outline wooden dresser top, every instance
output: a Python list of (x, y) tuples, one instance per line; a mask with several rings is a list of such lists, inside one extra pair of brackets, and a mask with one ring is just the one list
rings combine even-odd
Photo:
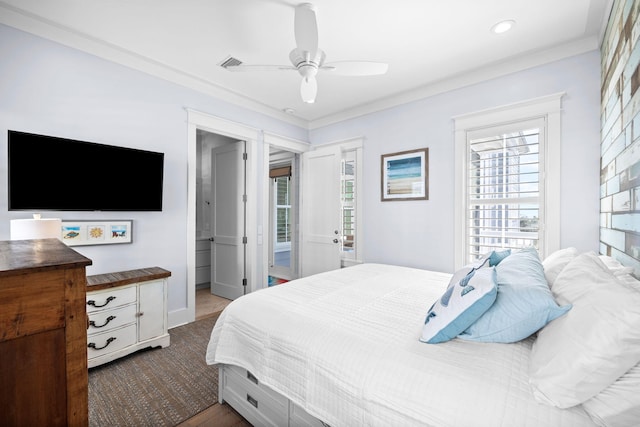
[(0, 241), (0, 277), (4, 277), (38, 271), (84, 267), (92, 264), (92, 261), (67, 246), (58, 239), (35, 239), (33, 240), (24, 240)]
[(110, 273), (87, 276), (87, 290), (92, 291), (104, 289), (136, 283), (166, 278), (171, 276), (171, 272), (159, 267), (148, 267), (139, 269)]

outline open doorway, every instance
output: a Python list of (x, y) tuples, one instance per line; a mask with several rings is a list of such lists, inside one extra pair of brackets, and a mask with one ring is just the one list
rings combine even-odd
[[(216, 172), (216, 164), (224, 163), (229, 167), (228, 153), (234, 154), (244, 142), (233, 138), (199, 129), (196, 133), (196, 296), (196, 320), (208, 317), (222, 310), (239, 292), (229, 292), (219, 283), (221, 275), (226, 276), (225, 281), (232, 283), (241, 283), (244, 277), (231, 277), (244, 273), (240, 271), (222, 271), (225, 266), (219, 266), (221, 253), (229, 248), (236, 252), (236, 248), (226, 242), (219, 242), (225, 238), (219, 237), (221, 220), (237, 217), (237, 205), (221, 199), (229, 196), (229, 191), (220, 191), (221, 188), (231, 188), (242, 187), (245, 183), (237, 182), (243, 178), (231, 173), (228, 167), (222, 172), (224, 177), (220, 176), (221, 171)], [(236, 224), (232, 224), (232, 228), (241, 228)], [(244, 232), (244, 230), (238, 229), (233, 232)]]
[(257, 184), (258, 170), (258, 131), (254, 128), (205, 113), (187, 108), (188, 120), (187, 133), (188, 172), (187, 179), (187, 219), (186, 240), (187, 262), (186, 268), (187, 274), (187, 285), (185, 299), (186, 305), (169, 311), (169, 324), (175, 326), (195, 321), (196, 315), (196, 260), (197, 252), (196, 247), (197, 237), (196, 227), (197, 205), (197, 169), (198, 165), (197, 142), (198, 131), (204, 131), (226, 137), (236, 141), (244, 141), (247, 155), (246, 166), (246, 237), (246, 288), (247, 293), (260, 287), (262, 275), (267, 273), (258, 268), (264, 263), (259, 258), (258, 249), (261, 248), (262, 230), (258, 222), (258, 188)]
[(299, 156), (295, 153), (274, 147), (270, 147), (269, 158), (269, 255), (268, 286), (284, 283), (297, 277), (298, 221), (298, 168)]

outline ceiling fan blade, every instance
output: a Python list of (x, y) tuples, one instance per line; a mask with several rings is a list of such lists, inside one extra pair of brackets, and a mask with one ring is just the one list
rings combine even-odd
[(230, 71), (238, 72), (253, 71), (273, 71), (288, 70), (292, 70), (296, 71), (298, 69), (290, 65), (247, 65), (244, 64), (240, 65), (236, 65), (223, 67)]
[(302, 79), (301, 87), (300, 91), (302, 99), (305, 103), (314, 103), (317, 93), (317, 80), (313, 77), (307, 77)]
[(314, 56), (318, 48), (318, 32), (316, 16), (316, 10), (315, 6), (309, 3), (302, 3), (296, 7), (295, 12), (294, 30), (297, 48), (302, 52), (309, 52), (309, 56)]
[(329, 71), (335, 74), (349, 76), (368, 76), (385, 74), (388, 69), (388, 64), (379, 62), (361, 61), (339, 61), (325, 64), (320, 68), (323, 70)]

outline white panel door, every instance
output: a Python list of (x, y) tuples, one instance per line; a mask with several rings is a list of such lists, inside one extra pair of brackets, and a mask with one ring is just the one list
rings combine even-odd
[(213, 149), (211, 158), (212, 164), (212, 217), (211, 293), (229, 299), (235, 299), (244, 294), (243, 284), (245, 264), (244, 248), (243, 244), (245, 205), (243, 201), (245, 172), (243, 158), (244, 142), (237, 142), (224, 145)]
[(301, 205), (301, 277), (340, 268), (340, 243), (341, 237), (340, 216), (340, 171), (341, 153), (339, 147), (327, 147), (302, 154)]

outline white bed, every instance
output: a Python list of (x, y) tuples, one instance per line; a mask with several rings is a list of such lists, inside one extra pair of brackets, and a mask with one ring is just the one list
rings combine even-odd
[(455, 339), (439, 344), (428, 344), (418, 341), (427, 310), (442, 294), (453, 275), (403, 267), (377, 264), (364, 264), (300, 279), (246, 295), (231, 303), (220, 316), (212, 332), (206, 355), (207, 364), (234, 365), (248, 370), (259, 382), (329, 426), (523, 426), (596, 426), (581, 404), (563, 410), (534, 399), (529, 382), (529, 360), (534, 337), (511, 344), (483, 343)]

